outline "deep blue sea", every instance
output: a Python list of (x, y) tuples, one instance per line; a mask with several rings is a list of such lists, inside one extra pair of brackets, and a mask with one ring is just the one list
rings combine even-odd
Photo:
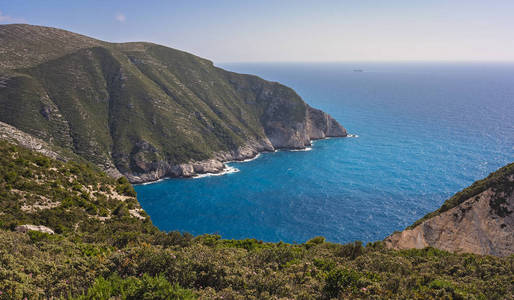
[(382, 239), (394, 231), (402, 229), (427, 213), (436, 209), (451, 195), (500, 167), (514, 161), (514, 64), (386, 63), (267, 63), (263, 64), (225, 64), (220, 66), (236, 72), (255, 74), (272, 81), (278, 81), (295, 89), (306, 102), (331, 114), (357, 138), (341, 138), (316, 141), (311, 151), (267, 153), (250, 162), (230, 164), (240, 172), (225, 175), (191, 179), (172, 179), (152, 184), (135, 186), (140, 202), (159, 229), (186, 231), (193, 234), (218, 233), (224, 238), (255, 238), (267, 241), (303, 242), (319, 234), (334, 242), (371, 241)]

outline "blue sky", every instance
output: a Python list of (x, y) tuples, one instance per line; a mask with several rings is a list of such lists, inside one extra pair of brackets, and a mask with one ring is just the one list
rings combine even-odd
[(269, 0), (251, 1), (240, 0), (182, 1), (129, 1), (106, 0), (100, 1), (0, 0), (0, 23), (25, 23), (58, 27), (112, 42), (139, 41), (149, 41), (184, 50), (217, 62), (258, 61), (409, 61), (441, 60), (446, 61), (514, 61), (514, 0), (479, 1), (475, 0), (422, 0), (395, 0), (313, 1)]

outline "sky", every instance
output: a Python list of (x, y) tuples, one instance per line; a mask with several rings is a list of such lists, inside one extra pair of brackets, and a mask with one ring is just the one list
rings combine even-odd
[(319, 0), (315, 1), (291, 0), (211, 0), (125, 1), (111, 0), (74, 1), (38, 0), (0, 0), (0, 24), (23, 23), (56, 27), (113, 42), (148, 41), (190, 52), (218, 63), (233, 62), (313, 62), (360, 61), (514, 61), (514, 0), (374, 0)]

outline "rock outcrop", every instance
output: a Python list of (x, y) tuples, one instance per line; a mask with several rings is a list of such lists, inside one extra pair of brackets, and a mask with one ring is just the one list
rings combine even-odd
[(41, 225), (35, 225), (25, 224), (27, 225), (22, 225), (16, 226), (15, 231), (23, 233), (27, 233), (29, 231), (36, 231), (50, 234), (54, 234), (55, 232), (51, 229), (48, 227)]
[(397, 232), (386, 238), (384, 242), (387, 247), (397, 249), (415, 248), (420, 249), (428, 246), (454, 252), (463, 252), (501, 256), (506, 256), (514, 254), (514, 164), (510, 164), (494, 173), (484, 180), (479, 181), (450, 199), (441, 209), (423, 219), (413, 226), (401, 232)]
[(18, 144), (23, 147), (33, 151), (37, 152), (53, 159), (66, 160), (68, 159), (64, 156), (59, 154), (53, 150), (51, 145), (42, 140), (24, 132), (10, 125), (0, 121), (0, 139), (6, 140), (12, 143)]

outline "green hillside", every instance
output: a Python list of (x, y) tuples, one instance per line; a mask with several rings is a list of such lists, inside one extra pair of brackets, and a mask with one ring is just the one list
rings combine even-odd
[[(318, 110), (312, 109), (290, 88), (252, 76), (233, 73), (215, 67), (212, 62), (181, 51), (149, 43), (134, 43), (112, 44), (58, 29), (27, 25), (0, 25), (0, 120), (57, 146), (69, 149), (105, 170), (115, 168), (134, 182), (153, 180), (166, 176), (178, 176), (171, 169), (179, 164), (215, 158), (222, 161), (226, 159), (243, 159), (258, 152), (278, 148), (301, 148), (309, 144), (309, 139), (327, 136), (345, 136), (346, 132), (337, 122)], [(241, 147), (251, 149), (241, 154)]]
[[(503, 258), (465, 254), (454, 254), (431, 248), (399, 251), (385, 249), (381, 242), (371, 243), (365, 246), (358, 242), (343, 245), (326, 242), (323, 237), (316, 237), (304, 244), (266, 243), (254, 240), (224, 240), (215, 235), (192, 236), (175, 232), (165, 233), (156, 229), (136, 201), (132, 187), (123, 178), (116, 181), (90, 165), (57, 161), (0, 140), (0, 299), (76, 298), (81, 299), (329, 299), (511, 299), (514, 295), (514, 256)], [(55, 234), (47, 234), (37, 231), (15, 232), (16, 227), (23, 224), (42, 225), (54, 230)]]

